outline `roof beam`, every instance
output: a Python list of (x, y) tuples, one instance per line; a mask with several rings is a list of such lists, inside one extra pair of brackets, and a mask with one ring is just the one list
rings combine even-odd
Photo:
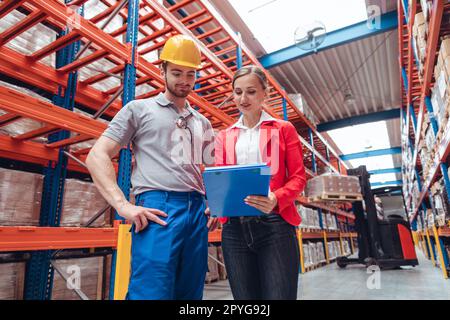
[(395, 181), (383, 182), (371, 183), (371, 187), (376, 187), (389, 186), (396, 185), (394, 186), (399, 186), (403, 185), (403, 181), (402, 180), (399, 180)]
[(320, 124), (316, 127), (319, 132), (323, 132), (343, 128), (351, 126), (365, 124), (370, 123), (387, 120), (400, 118), (400, 109), (391, 109), (393, 110), (384, 111), (363, 115), (338, 120)]
[(347, 161), (351, 160), (360, 159), (379, 156), (388, 155), (401, 154), (402, 150), (401, 151), (401, 147), (395, 147), (393, 148), (376, 150), (357, 153), (345, 155), (341, 155), (340, 157), (343, 161)]
[(381, 169), (370, 171), (369, 172), (370, 175), (377, 175), (386, 174), (397, 173), (401, 173), (401, 170), (403, 170), (399, 167), (395, 168), (385, 169)]
[(350, 42), (359, 40), (398, 28), (398, 18), (397, 11), (395, 10), (380, 16), (380, 28), (371, 28), (373, 19), (365, 21), (334, 31), (328, 33), (324, 42), (316, 51), (303, 51), (295, 45), (290, 46), (272, 53), (266, 55), (260, 58), (260, 62), (266, 69), (274, 67), (287, 62), (305, 57), (312, 54), (346, 44)]

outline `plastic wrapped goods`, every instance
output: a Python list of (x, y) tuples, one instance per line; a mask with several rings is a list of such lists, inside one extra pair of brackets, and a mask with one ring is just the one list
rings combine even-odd
[[(98, 300), (102, 299), (102, 290), (103, 282), (107, 280), (103, 278), (103, 257), (93, 257), (89, 258), (58, 260), (55, 262), (59, 269), (64, 272), (66, 277), (71, 279), (67, 282), (55, 269), (52, 294), (52, 300), (79, 300), (81, 299), (73, 289), (79, 286), (79, 289), (91, 300)], [(79, 281), (77, 281), (77, 275), (79, 275)]]
[(39, 221), (43, 182), (43, 176), (38, 174), (0, 168), (0, 225), (8, 226), (21, 225), (26, 225), (35, 226), (39, 225)]
[[(102, 196), (93, 183), (80, 181), (73, 179), (66, 179), (64, 194), (63, 208), (60, 226), (79, 226), (88, 222), (96, 213), (104, 208), (108, 204)], [(100, 227), (110, 223), (108, 220), (109, 214), (109, 209), (104, 214), (91, 225), (91, 227)]]
[(346, 201), (353, 200), (358, 200), (362, 198), (361, 193), (361, 189), (358, 177), (350, 176), (345, 176), (333, 174), (327, 174), (315, 177), (308, 181), (306, 191), (306, 196), (313, 200), (326, 200), (337, 201), (342, 200)]
[[(208, 283), (214, 282), (219, 280), (219, 276), (218, 263), (214, 260), (209, 257), (208, 258), (208, 273), (207, 271), (205, 282)], [(214, 257), (217, 261), (217, 248), (213, 246), (212, 246), (208, 248), (208, 255)]]
[(0, 264), (0, 300), (22, 300), (23, 298), (24, 283), (25, 273), (25, 265), (24, 261), (19, 263), (8, 263)]
[[(227, 275), (226, 268), (222, 265), (218, 264), (219, 281), (220, 280), (225, 280), (227, 279)], [(224, 264), (224, 259), (222, 247), (218, 246), (220, 247), (217, 247), (217, 257), (219, 261), (223, 264)]]
[(316, 246), (318, 263), (321, 263), (326, 261), (325, 253), (324, 248), (324, 244), (322, 242), (318, 242), (314, 245)]

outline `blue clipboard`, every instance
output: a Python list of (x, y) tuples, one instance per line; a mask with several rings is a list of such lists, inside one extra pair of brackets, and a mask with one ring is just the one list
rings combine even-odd
[(206, 190), (206, 195), (212, 216), (217, 217), (227, 217), (258, 216), (263, 215), (263, 213), (255, 208), (246, 204), (244, 200), (247, 196), (252, 195), (268, 196), (270, 184), (270, 167), (264, 164), (246, 165), (207, 168), (203, 173), (203, 177)]

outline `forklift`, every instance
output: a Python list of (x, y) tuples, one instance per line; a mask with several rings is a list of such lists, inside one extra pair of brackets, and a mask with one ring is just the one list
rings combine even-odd
[(404, 266), (418, 266), (418, 261), (413, 240), (408, 216), (406, 212), (404, 216), (398, 215), (393, 215), (380, 219), (377, 212), (374, 196), (369, 180), (370, 175), (364, 165), (356, 169), (348, 169), (348, 176), (357, 176), (360, 182), (363, 201), (356, 201), (352, 203), (359, 250), (358, 258), (353, 258), (341, 257), (337, 259), (337, 264), (340, 268), (344, 268), (348, 265), (357, 264), (362, 264), (368, 267), (373, 266), (377, 266), (381, 269), (398, 269)]

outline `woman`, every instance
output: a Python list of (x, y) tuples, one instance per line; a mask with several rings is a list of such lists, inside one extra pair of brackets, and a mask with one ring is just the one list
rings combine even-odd
[(299, 225), (301, 220), (294, 204), (295, 200), (305, 187), (306, 180), (302, 157), (302, 147), (296, 130), (290, 122), (275, 119), (263, 110), (264, 101), (268, 94), (268, 85), (266, 76), (260, 68), (253, 66), (248, 66), (239, 70), (232, 79), (234, 100), (242, 115), (237, 123), (218, 134), (215, 144), (215, 157), (217, 166), (252, 164), (259, 163), (267, 163), (271, 169), (270, 191), (268, 197), (250, 196), (245, 200), (246, 204), (256, 208), (265, 214), (259, 217), (246, 217), (223, 219), (222, 243), (225, 263), (233, 295), (236, 300), (295, 300), (297, 296), (298, 277), (300, 257), (295, 227)]

